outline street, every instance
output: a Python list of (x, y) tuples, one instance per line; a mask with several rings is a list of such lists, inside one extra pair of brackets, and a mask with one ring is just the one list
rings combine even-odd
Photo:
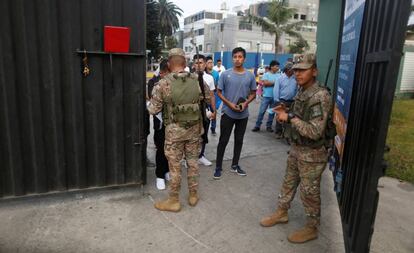
[[(214, 162), (212, 167), (200, 166), (200, 202), (194, 209), (188, 205), (186, 179), (183, 175), (181, 202), (183, 206), (181, 213), (158, 212), (153, 206), (154, 201), (167, 196), (167, 191), (158, 191), (155, 187), (155, 175), (153, 166), (148, 169), (148, 184), (142, 188), (137, 187), (92, 191), (85, 193), (70, 193), (31, 198), (0, 201), (0, 252), (191, 252), (345, 252), (341, 224), (331, 173), (325, 169), (321, 186), (322, 198), (322, 214), (319, 239), (300, 245), (291, 244), (286, 240), (287, 235), (305, 223), (304, 211), (298, 194), (292, 204), (289, 214), (289, 223), (265, 229), (259, 225), (260, 218), (274, 211), (278, 194), (283, 178), (288, 147), (285, 143), (274, 138), (274, 134), (266, 132), (262, 124), (262, 131), (255, 133), (250, 131), (254, 124), (259, 103), (253, 102), (250, 107), (250, 116), (242, 153), (241, 166), (248, 172), (245, 178), (229, 172), (232, 154), (232, 138), (225, 153), (224, 174), (220, 180), (212, 180)], [(414, 252), (414, 218), (410, 212), (414, 207), (412, 196), (414, 186), (391, 178), (380, 179), (380, 198), (371, 252)], [(206, 154), (210, 160), (214, 160), (219, 134), (213, 137), (210, 133)], [(154, 161), (154, 147), (151, 134), (149, 138), (148, 154), (151, 161)]]

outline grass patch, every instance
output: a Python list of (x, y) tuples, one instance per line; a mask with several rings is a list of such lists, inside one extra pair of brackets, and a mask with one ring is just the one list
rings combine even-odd
[(408, 100), (396, 100), (394, 101), (387, 139), (387, 144), (390, 148), (390, 152), (385, 154), (385, 159), (388, 161), (389, 167), (386, 172), (386, 176), (394, 177), (409, 182), (414, 183), (414, 99)]

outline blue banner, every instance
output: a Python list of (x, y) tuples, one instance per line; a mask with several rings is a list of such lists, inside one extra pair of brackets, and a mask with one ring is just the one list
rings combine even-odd
[(351, 102), (355, 73), (362, 24), (364, 14), (365, 0), (347, 0), (345, 6), (344, 20), (342, 30), (341, 52), (340, 57), (338, 75), (338, 84), (336, 92), (334, 115), (334, 121), (336, 125), (337, 135), (335, 138), (335, 145), (336, 149), (330, 158), (329, 163), (335, 179), (335, 191), (340, 193), (343, 175), (342, 165), (343, 153), (345, 145), (346, 134)]
[(335, 143), (342, 158), (347, 125), (349, 114), (352, 95), (357, 57), (364, 12), (365, 0), (347, 0), (345, 6), (344, 21), (342, 29), (342, 39), (340, 59), (340, 64), (338, 74), (338, 82), (334, 121), (336, 123), (338, 135), (335, 140)]
[(341, 48), (338, 85), (336, 103), (339, 110), (347, 121), (349, 114), (350, 105), (352, 94), (357, 56), (364, 11), (364, 5), (365, 1), (352, 0), (350, 1), (346, 1), (346, 6)]

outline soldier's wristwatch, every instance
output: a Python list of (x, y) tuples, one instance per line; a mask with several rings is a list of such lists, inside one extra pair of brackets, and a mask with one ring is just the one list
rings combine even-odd
[(296, 117), (294, 113), (289, 112), (288, 115), (288, 117), (287, 122), (290, 123), (291, 123), (291, 120)]

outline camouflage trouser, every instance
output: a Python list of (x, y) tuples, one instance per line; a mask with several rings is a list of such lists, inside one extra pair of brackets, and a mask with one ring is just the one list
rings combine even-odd
[(326, 163), (314, 162), (308, 162), (300, 160), (290, 154), (288, 157), (286, 173), (279, 198), (278, 206), (281, 208), (288, 209), (290, 208), (290, 204), (294, 197), (299, 184), (301, 199), (305, 209), (305, 212), (308, 217), (308, 225), (318, 226), (320, 222), (320, 207), (321, 203), (320, 196), (320, 186), (321, 176), (326, 166)]
[(181, 164), (180, 162), (184, 156), (187, 161), (188, 166), (187, 173), (188, 183), (188, 187), (189, 191), (197, 191), (199, 171), (198, 170), (198, 157), (200, 149), (200, 145), (199, 138), (186, 141), (182, 141), (171, 143), (165, 143), (165, 154), (168, 160), (169, 167), (171, 179), (169, 186), (170, 196), (174, 196), (176, 197), (179, 195), (181, 182)]

